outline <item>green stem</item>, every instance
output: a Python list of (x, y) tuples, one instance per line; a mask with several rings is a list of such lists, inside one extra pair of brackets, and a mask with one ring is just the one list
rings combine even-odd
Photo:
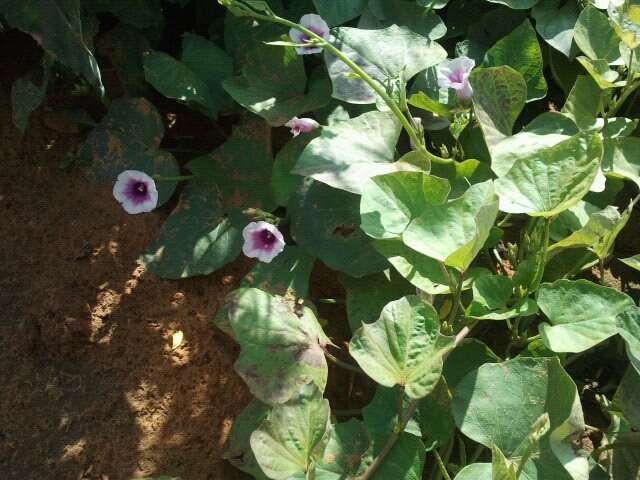
[(631, 94), (635, 92), (640, 86), (640, 81), (636, 81), (638, 82), (632, 83), (628, 88), (624, 89), (621, 95), (610, 110), (609, 112), (609, 116), (614, 116), (617, 112), (623, 105)]
[[(446, 480), (451, 480), (451, 478), (443, 461), (437, 449), (434, 449), (433, 452), (439, 467), (440, 473), (444, 478)], [(439, 475), (437, 475), (435, 480), (438, 480)]]
[(461, 300), (462, 289), (464, 278), (465, 271), (461, 272), (457, 287), (454, 295), (452, 309), (449, 317), (449, 321), (450, 325), (453, 325), (456, 319), (459, 307)]
[(347, 370), (365, 375), (364, 371), (357, 366), (344, 362), (325, 350), (324, 353), (326, 358), (337, 366)]
[(404, 415), (402, 423), (398, 425), (398, 428), (393, 431), (390, 435), (382, 449), (373, 461), (367, 468), (363, 474), (357, 480), (370, 480), (385, 458), (394, 446), (400, 435), (405, 430), (407, 422), (413, 417), (418, 405), (418, 401), (414, 400), (409, 403), (406, 414)]
[[(402, 417), (402, 422), (398, 424), (398, 427), (391, 433), (381, 451), (361, 476), (356, 480), (370, 480), (385, 458), (397, 441), (400, 435), (405, 429), (408, 422), (414, 415), (418, 405), (418, 400), (412, 400), (409, 404), (406, 412)], [(454, 347), (457, 347), (468, 334), (471, 331), (472, 327), (466, 326), (456, 336), (454, 343)]]
[(283, 25), (287, 27), (295, 29), (303, 33), (309, 38), (315, 40), (314, 44), (325, 49), (338, 58), (344, 63), (374, 90), (374, 92), (380, 96), (399, 120), (413, 142), (416, 148), (431, 162), (435, 163), (448, 164), (453, 162), (453, 160), (439, 157), (433, 154), (426, 149), (424, 139), (420, 138), (408, 119), (398, 106), (379, 83), (368, 75), (363, 69), (346, 56), (338, 49), (314, 32), (298, 24), (277, 16), (272, 17), (258, 14), (253, 14), (255, 18)]
[(598, 262), (600, 279), (599, 280), (599, 281), (601, 285), (605, 285), (605, 270), (604, 259), (600, 258)]

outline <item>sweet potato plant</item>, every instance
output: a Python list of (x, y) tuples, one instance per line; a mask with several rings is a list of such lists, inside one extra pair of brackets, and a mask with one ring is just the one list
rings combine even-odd
[[(288, 0), (139, 0), (0, 0), (3, 23), (31, 35), (43, 48), (42, 66), (13, 84), (13, 120), (22, 130), (53, 84), (61, 79), (101, 100), (105, 114), (91, 123), (85, 143), (70, 159), (97, 184), (107, 184), (128, 214), (145, 214), (180, 196), (157, 239), (139, 256), (147, 272), (170, 280), (210, 274), (244, 254), (257, 262), (212, 321), (240, 346), (235, 368), (255, 398), (236, 419), (226, 448), (229, 461), (255, 479), (358, 480), (563, 480), (640, 480), (640, 311), (632, 292), (605, 280), (611, 264), (640, 271), (640, 255), (618, 258), (614, 245), (620, 232), (629, 227), (640, 184), (639, 92), (640, 88), (640, 0)], [(233, 125), (232, 134), (213, 151), (179, 161), (163, 141), (166, 123), (154, 104), (165, 97), (188, 106), (216, 126)], [(335, 272), (346, 293), (345, 298), (312, 298), (308, 284), (312, 270), (319, 261)], [(93, 40), (107, 37), (116, 53), (110, 60), (124, 94), (116, 98), (103, 81), (102, 62)], [(193, 19), (176, 46), (161, 41), (176, 12), (191, 12)], [(354, 377), (364, 393), (362, 408), (336, 409), (332, 394), (353, 387)], [(319, 315), (318, 302), (343, 305), (349, 322), (341, 329)], [(347, 371), (331, 389), (328, 363)], [(350, 338), (336, 338), (337, 331), (351, 331)]]

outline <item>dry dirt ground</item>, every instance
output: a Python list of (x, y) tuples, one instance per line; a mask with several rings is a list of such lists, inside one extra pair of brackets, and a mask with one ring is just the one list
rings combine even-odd
[[(145, 215), (128, 216), (113, 199), (109, 188), (96, 189), (77, 171), (62, 171), (57, 165), (83, 137), (60, 123), (55, 111), (37, 110), (24, 136), (12, 125), (9, 92), (15, 72), (2, 67), (0, 80), (0, 469), (3, 480), (56, 479), (128, 479), (164, 474), (188, 480), (243, 478), (221, 458), (223, 445), (235, 416), (249, 399), (247, 389), (232, 369), (237, 352), (234, 343), (210, 326), (210, 320), (226, 294), (233, 289), (252, 264), (242, 259), (217, 274), (173, 283), (142, 275), (135, 258), (158, 232), (169, 208)], [(172, 351), (173, 333), (183, 332), (184, 342)], [(15, 55), (0, 52), (0, 62), (13, 61)]]

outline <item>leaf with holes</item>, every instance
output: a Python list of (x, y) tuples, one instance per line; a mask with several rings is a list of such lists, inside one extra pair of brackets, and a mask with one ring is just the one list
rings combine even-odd
[(386, 260), (371, 246), (371, 239), (365, 235), (359, 227), (360, 221), (358, 211), (359, 196), (332, 188), (319, 182), (308, 179), (292, 198), (289, 204), (291, 223), (291, 233), (296, 242), (331, 268), (355, 277), (360, 277), (381, 271), (388, 267)]
[[(90, 133), (80, 150), (80, 156), (84, 165), (83, 170), (89, 179), (96, 182), (113, 185), (119, 173), (125, 170), (140, 170), (151, 176), (157, 175), (171, 177), (179, 174), (179, 167), (172, 154), (159, 149), (164, 133), (164, 127), (160, 115), (154, 106), (144, 98), (122, 98), (114, 101), (109, 110), (98, 126)], [(167, 202), (175, 190), (176, 182), (165, 181), (157, 183), (158, 193), (158, 206)]]

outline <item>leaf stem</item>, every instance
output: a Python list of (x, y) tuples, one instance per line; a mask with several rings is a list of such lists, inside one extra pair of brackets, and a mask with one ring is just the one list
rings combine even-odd
[[(437, 449), (433, 449), (433, 453), (435, 457), (439, 467), (441, 475), (443, 476), (445, 480), (452, 480), (442, 459)], [(436, 479), (438, 479), (438, 476), (436, 476)]]
[(375, 472), (382, 463), (395, 444), (399, 437), (405, 429), (408, 422), (413, 416), (417, 408), (418, 404), (418, 400), (412, 400), (409, 405), (402, 421), (398, 426), (390, 435), (382, 449), (370, 465), (369, 465), (365, 471), (357, 480), (370, 480)]
[(608, 114), (610, 116), (614, 116), (617, 112), (623, 105), (630, 95), (636, 91), (640, 86), (640, 81), (637, 81), (626, 88), (625, 88), (620, 96), (616, 101), (610, 110)]
[[(406, 412), (402, 419), (402, 421), (394, 431), (390, 435), (381, 451), (365, 471), (357, 480), (370, 480), (377, 469), (382, 463), (384, 459), (393, 447), (401, 434), (405, 429), (407, 424), (415, 413), (419, 402), (418, 400), (412, 400), (409, 404)], [(464, 327), (456, 336), (454, 342), (454, 348), (458, 346), (471, 331), (474, 325)], [(443, 356), (445, 358), (450, 351)]]
[(449, 317), (449, 321), (450, 325), (453, 325), (456, 319), (459, 307), (461, 300), (462, 289), (464, 280), (464, 272), (465, 271), (461, 272), (457, 287), (453, 299), (453, 303), (451, 312)]
[(325, 350), (324, 349), (324, 354), (327, 359), (336, 365), (344, 369), (364, 375), (366, 375), (364, 371), (359, 367), (343, 361), (339, 359), (332, 354)]
[(273, 17), (254, 13), (253, 18), (280, 24), (297, 30), (303, 33), (309, 38), (315, 40), (314, 44), (325, 49), (338, 58), (344, 63), (374, 90), (375, 93), (380, 96), (399, 120), (420, 153), (426, 157), (431, 162), (435, 163), (448, 164), (454, 161), (451, 159), (447, 159), (434, 155), (426, 149), (424, 138), (420, 138), (409, 120), (404, 114), (396, 103), (387, 93), (385, 89), (359, 66), (345, 55), (338, 49), (319, 35), (301, 25), (275, 15)]

